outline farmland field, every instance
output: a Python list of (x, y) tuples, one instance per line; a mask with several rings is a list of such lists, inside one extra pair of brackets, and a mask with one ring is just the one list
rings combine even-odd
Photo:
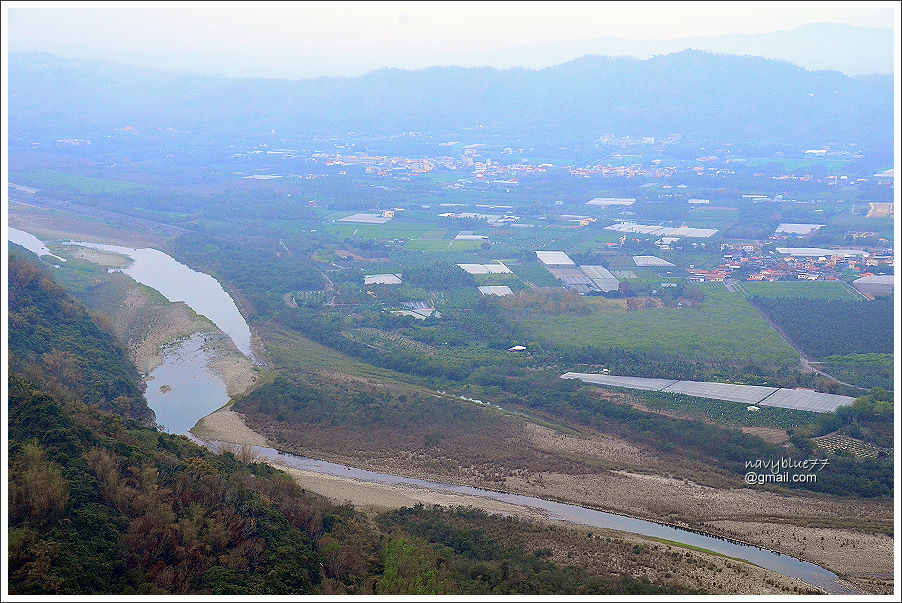
[(414, 239), (433, 229), (430, 225), (417, 223), (392, 221), (384, 224), (335, 223), (327, 226), (328, 231), (336, 234), (371, 239), (391, 239), (404, 237)]
[(844, 356), (829, 356), (822, 359), (822, 365), (825, 370), (840, 380), (867, 388), (876, 387), (881, 387), (889, 391), (894, 390), (894, 377), (893, 373), (894, 365), (893, 354), (853, 354)]
[(561, 282), (557, 279), (543, 266), (535, 262), (511, 264), (507, 266), (522, 280), (538, 287), (562, 287)]
[(475, 275), (474, 278), (478, 285), (482, 286), (503, 285), (509, 286), (513, 288), (523, 288), (524, 286), (516, 274), (503, 273), (501, 274), (495, 274)]
[(860, 301), (848, 299), (762, 298), (754, 298), (755, 305), (771, 319), (786, 335), (796, 345), (812, 358), (838, 355), (876, 353), (891, 353), (893, 349), (893, 298), (881, 298), (871, 301)]
[(461, 251), (475, 249), (479, 249), (483, 241), (473, 240), (435, 239), (427, 239), (419, 238), (410, 240), (406, 245), (407, 249), (414, 251)]
[(828, 453), (834, 452), (840, 450), (858, 457), (867, 457), (876, 458), (880, 452), (879, 448), (873, 445), (839, 434), (829, 434), (811, 440), (816, 443), (819, 449), (823, 450)]
[(831, 282), (825, 281), (781, 281), (769, 282), (748, 281), (740, 283), (742, 288), (750, 297), (775, 298), (835, 299), (843, 300), (860, 299), (860, 296), (844, 284), (836, 281)]
[(425, 240), (439, 240), (444, 238), (448, 231), (443, 229), (441, 230), (431, 230), (424, 233), (418, 239)]
[(705, 361), (730, 361), (740, 363), (754, 362), (775, 365), (791, 365), (798, 362), (798, 355), (758, 313), (742, 294), (727, 292), (722, 284), (711, 283), (702, 285), (705, 301), (695, 308), (646, 308), (630, 311), (610, 305), (603, 300), (585, 299), (591, 310), (590, 315), (531, 316), (520, 321), (530, 334), (544, 344), (574, 349), (585, 346), (603, 349), (613, 349)]
[(596, 251), (604, 248), (606, 243), (618, 241), (623, 234), (612, 231), (604, 231), (596, 236), (575, 246), (572, 250), (574, 252), (585, 252)]
[(787, 429), (814, 423), (818, 414), (801, 410), (762, 406), (755, 412), (748, 411), (745, 404), (666, 392), (628, 390), (621, 388), (616, 388), (648, 408), (670, 412), (703, 420), (709, 420), (738, 427), (749, 426), (777, 427)]
[(45, 169), (30, 169), (10, 173), (10, 178), (17, 182), (38, 188), (45, 187), (55, 187), (60, 186), (74, 189), (86, 193), (95, 193), (99, 194), (120, 192), (145, 187), (137, 183), (98, 178), (68, 173), (60, 171)]

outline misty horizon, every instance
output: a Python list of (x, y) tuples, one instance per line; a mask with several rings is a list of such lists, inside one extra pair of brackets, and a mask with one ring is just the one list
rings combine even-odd
[[(610, 12), (612, 21), (627, 18), (609, 6), (586, 15), (586, 21), (603, 24), (594, 32), (584, 25), (564, 30), (560, 24), (546, 36), (519, 34), (510, 15), (492, 3), (477, 36), (466, 37), (462, 17), (469, 7), (435, 7), (434, 13), (448, 19), (448, 32), (432, 31), (430, 23), (419, 21), (406, 3), (399, 6), (395, 21), (385, 15), (368, 13), (359, 5), (347, 5), (363, 15), (350, 22), (345, 30), (336, 26), (334, 9), (317, 5), (276, 11), (287, 22), (298, 20), (297, 30), (284, 23), (264, 30), (255, 15), (277, 10), (265, 3), (258, 11), (228, 12), (217, 17), (201, 17), (190, 9), (164, 16), (141, 13), (139, 9), (112, 11), (64, 8), (66, 26), (40, 12), (18, 9), (10, 10), (9, 52), (47, 52), (67, 58), (111, 59), (119, 63), (233, 77), (266, 77), (284, 79), (306, 79), (323, 76), (350, 77), (388, 68), (411, 69), (445, 66), (544, 69), (585, 55), (626, 56), (642, 59), (691, 48), (726, 54), (751, 55), (787, 61), (812, 70), (835, 69), (850, 75), (892, 73), (894, 65), (892, 11), (865, 7), (858, 18), (837, 14), (839, 18), (812, 20), (800, 14), (777, 19), (774, 13), (763, 23), (733, 23), (713, 9), (707, 12), (690, 5), (671, 29), (613, 29), (600, 17)], [(132, 39), (128, 34), (139, 24), (138, 15), (147, 21), (147, 30), (157, 33), (154, 39), (141, 32)], [(75, 37), (69, 20), (94, 34)], [(365, 17), (383, 25), (369, 28), (360, 23)], [(102, 17), (99, 23), (83, 18), (90, 14)], [(240, 14), (247, 22), (238, 24)], [(698, 17), (692, 26), (691, 15)]]

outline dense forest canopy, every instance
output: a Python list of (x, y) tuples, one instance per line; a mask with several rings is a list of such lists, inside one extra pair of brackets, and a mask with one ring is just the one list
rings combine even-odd
[(9, 259), (9, 318), (8, 323), (10, 367), (41, 383), (58, 398), (94, 405), (104, 409), (147, 421), (152, 420), (153, 415), (143, 399), (144, 385), (135, 366), (126, 360), (122, 351), (111, 334), (101, 330), (82, 307), (73, 300), (53, 281), (44, 269), (21, 253), (13, 253)]

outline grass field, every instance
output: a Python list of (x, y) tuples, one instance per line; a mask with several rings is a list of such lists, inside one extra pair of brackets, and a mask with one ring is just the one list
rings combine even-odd
[(507, 229), (497, 228), (494, 238), (500, 239), (497, 246), (511, 250), (536, 249), (572, 251), (587, 241), (606, 236), (605, 232), (598, 227), (580, 228), (554, 224), (544, 226), (540, 225), (532, 228), (513, 228)]
[(406, 248), (413, 251), (462, 251), (480, 248), (482, 241), (468, 240), (428, 239), (413, 239), (407, 243)]
[(747, 281), (741, 283), (742, 289), (751, 297), (776, 298), (834, 299), (860, 299), (859, 295), (854, 292), (847, 286), (841, 282), (815, 281), (779, 281), (771, 282)]
[(440, 230), (431, 230), (426, 232), (419, 237), (420, 240), (439, 240), (444, 238), (448, 231), (444, 229)]
[(10, 173), (10, 179), (16, 182), (39, 188), (44, 187), (65, 187), (77, 190), (82, 192), (99, 194), (126, 191), (145, 187), (141, 184), (90, 177), (53, 170), (41, 169), (30, 169)]
[(622, 235), (622, 233), (611, 231), (603, 231), (589, 240), (581, 243), (572, 248), (572, 252), (586, 252), (604, 249), (606, 243), (617, 241)]
[(662, 289), (661, 283), (670, 283), (679, 284), (681, 279), (674, 277), (652, 275), (651, 277), (644, 276), (634, 279), (618, 279), (627, 283), (631, 287), (633, 291), (658, 291)]
[(389, 239), (402, 238), (414, 239), (433, 229), (430, 225), (417, 223), (391, 221), (383, 224), (334, 223), (326, 226), (328, 231), (339, 235), (352, 236), (369, 239)]
[(334, 371), (350, 374), (365, 378), (369, 378), (396, 383), (419, 383), (424, 380), (418, 377), (371, 365), (303, 337), (298, 333), (282, 328), (267, 328), (263, 329), (268, 353), (276, 366), (298, 373), (307, 371), (311, 372)]
[(884, 238), (890, 241), (894, 241), (894, 221), (892, 217), (874, 217), (868, 218), (863, 214), (868, 211), (869, 205), (867, 202), (859, 201), (855, 203), (858, 211), (863, 212), (856, 215), (848, 214), (840, 214), (833, 217), (828, 221), (828, 226), (832, 227), (832, 230), (849, 230), (871, 232), (876, 232), (879, 237)]
[(535, 262), (528, 262), (530, 263), (508, 264), (508, 266), (523, 282), (528, 282), (537, 287), (561, 287), (562, 283), (557, 279), (543, 266)]
[(701, 420), (708, 420), (738, 427), (776, 427), (787, 429), (812, 424), (817, 420), (818, 413), (792, 409), (762, 406), (755, 412), (748, 411), (745, 404), (664, 392), (632, 390), (617, 388), (649, 408), (671, 412)]
[(532, 336), (547, 345), (567, 347), (589, 346), (598, 348), (640, 352), (656, 356), (681, 357), (701, 361), (730, 361), (740, 363), (765, 363), (775, 365), (790, 365), (798, 363), (798, 355), (760, 315), (741, 293), (730, 293), (719, 283), (701, 284), (706, 299), (698, 307), (641, 309), (629, 311), (592, 298), (585, 298), (591, 309), (590, 315), (533, 316), (519, 320)]

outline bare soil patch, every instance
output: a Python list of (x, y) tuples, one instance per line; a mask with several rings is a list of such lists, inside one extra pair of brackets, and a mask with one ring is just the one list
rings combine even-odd
[(222, 408), (201, 419), (190, 431), (199, 438), (209, 440), (216, 440), (231, 443), (265, 447), (270, 445), (266, 438), (247, 427), (246, 423), (241, 415), (227, 408)]

